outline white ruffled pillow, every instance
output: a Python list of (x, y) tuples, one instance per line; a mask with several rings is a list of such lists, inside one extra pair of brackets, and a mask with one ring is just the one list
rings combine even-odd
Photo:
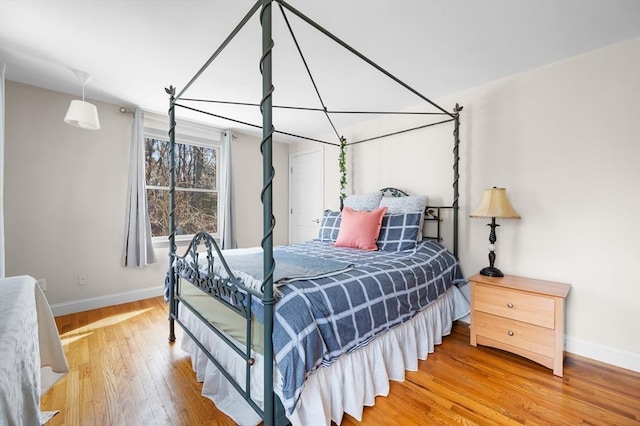
[(383, 197), (380, 191), (364, 194), (354, 194), (347, 196), (344, 202), (344, 206), (356, 211), (371, 211), (376, 209), (380, 206), (380, 202)]

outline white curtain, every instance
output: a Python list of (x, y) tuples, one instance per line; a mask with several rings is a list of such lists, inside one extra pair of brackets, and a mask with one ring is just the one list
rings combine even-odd
[(6, 64), (0, 62), (0, 278), (5, 278), (5, 244), (4, 221), (4, 205), (3, 201), (4, 197), (4, 156), (5, 134), (5, 76)]
[(144, 114), (140, 108), (135, 109), (130, 149), (130, 158), (129, 179), (125, 225), (125, 238), (121, 265), (125, 267), (143, 267), (157, 262), (152, 242), (152, 237), (147, 205), (147, 199), (145, 177), (144, 135), (143, 128)]
[(220, 190), (220, 206), (219, 211), (222, 217), (218, 224), (222, 227), (220, 232), (221, 246), (224, 249), (228, 249), (237, 248), (234, 214), (234, 198), (232, 177), (231, 146), (231, 142), (232, 136), (230, 130), (222, 133), (221, 165), (224, 172), (221, 177)]

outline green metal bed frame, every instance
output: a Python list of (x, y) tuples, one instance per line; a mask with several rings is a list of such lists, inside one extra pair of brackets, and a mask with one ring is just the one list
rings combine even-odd
[[(440, 224), (442, 220), (441, 210), (451, 209), (453, 213), (453, 255), (458, 258), (459, 144), (460, 112), (463, 108), (456, 104), (452, 112), (448, 112), (329, 32), (321, 26), (283, 0), (257, 0), (231, 33), (178, 94), (174, 86), (164, 89), (170, 98), (169, 107), (170, 176), (169, 253), (169, 342), (175, 342), (175, 322), (179, 324), (263, 420), (265, 426), (289, 424), (282, 404), (273, 392), (274, 362), (272, 335), (275, 302), (273, 276), (275, 265), (273, 254), (273, 233), (275, 222), (273, 211), (273, 180), (275, 175), (272, 153), (274, 132), (339, 147), (342, 138), (331, 121), (330, 114), (345, 113), (350, 111), (331, 111), (325, 107), (303, 55), (296, 41), (298, 49), (323, 108), (315, 111), (323, 112), (335, 131), (339, 141), (335, 143), (275, 130), (273, 126), (273, 108), (291, 108), (273, 105), (272, 97), (274, 90), (272, 83), (272, 5), (277, 2), (291, 35), (296, 40), (284, 10), (293, 14), (433, 107), (437, 112), (400, 113), (390, 112), (363, 112), (375, 114), (418, 114), (447, 116), (444, 120), (349, 143), (353, 145), (417, 130), (453, 121), (454, 128), (453, 201), (450, 206), (427, 206), (425, 220), (437, 221), (437, 234), (428, 238), (442, 240)], [(262, 129), (263, 185), (261, 196), (263, 207), (263, 236), (261, 244), (263, 250), (264, 278), (261, 293), (245, 286), (242, 281), (235, 277), (227, 265), (216, 241), (207, 232), (200, 232), (195, 235), (184, 256), (176, 255), (175, 232), (175, 195), (176, 179), (175, 164), (176, 106), (245, 125)], [(259, 9), (262, 29), (262, 55), (260, 59), (260, 67), (262, 75), (262, 98), (260, 104), (250, 104), (185, 98), (185, 93), (225, 48)], [(245, 349), (240, 349), (207, 321), (187, 302), (181, 298), (177, 286), (179, 275), (191, 274), (185, 278), (247, 320), (247, 341)], [(222, 366), (181, 321), (178, 316), (178, 304), (184, 305), (206, 324), (246, 361), (246, 381), (243, 388)], [(264, 308), (264, 410), (251, 399), (251, 368), (254, 363), (251, 353), (251, 297), (261, 298)], [(262, 114), (262, 125), (252, 124), (180, 104), (180, 100), (224, 103), (259, 106)], [(196, 260), (200, 256), (205, 255), (209, 262), (208, 274), (201, 274), (197, 268), (185, 268), (187, 255)], [(211, 268), (214, 253), (221, 260), (229, 278), (222, 278), (213, 274)], [(385, 188), (384, 191), (396, 196), (403, 192), (393, 188)], [(206, 249), (206, 254), (198, 252), (202, 244)], [(314, 110), (309, 108), (292, 108)]]

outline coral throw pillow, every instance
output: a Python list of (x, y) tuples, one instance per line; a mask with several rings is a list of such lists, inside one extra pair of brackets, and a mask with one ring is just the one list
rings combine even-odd
[(383, 217), (388, 207), (378, 208), (372, 211), (356, 211), (348, 207), (344, 207), (342, 211), (342, 218), (336, 242), (335, 241), (334, 246), (339, 247), (357, 248), (367, 250), (377, 250), (376, 244), (380, 231)]

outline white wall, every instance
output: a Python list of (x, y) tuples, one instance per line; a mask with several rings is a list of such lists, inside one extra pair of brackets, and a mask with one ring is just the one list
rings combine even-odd
[[(519, 221), (499, 221), (497, 232), (497, 267), (509, 274), (570, 283), (572, 288), (567, 301), (566, 347), (568, 351), (640, 371), (640, 39), (637, 38), (437, 100), (445, 109), (452, 110), (457, 101), (465, 107), (461, 114), (460, 257), (465, 276), (471, 276), (487, 264), (488, 228), (484, 219), (468, 219), (469, 212), (478, 204), (483, 189), (494, 186), (506, 187), (512, 204), (522, 217)], [(372, 191), (384, 186), (395, 186), (416, 194), (427, 194), (437, 203), (451, 203), (452, 126), (444, 125), (436, 128), (354, 146), (350, 153), (350, 182), (352, 192)], [(372, 133), (388, 131), (393, 122), (384, 120), (347, 129), (344, 133), (349, 140), (357, 140)], [(327, 175), (337, 174), (337, 168), (329, 159)]]
[[(263, 208), (260, 196), (263, 184), (262, 165), (262, 158), (260, 152), (260, 138), (239, 134), (237, 139), (233, 139), (233, 164), (236, 206), (235, 211), (237, 223), (236, 227), (238, 247), (254, 247), (259, 246), (263, 236), (262, 213)], [(276, 224), (273, 237), (274, 245), (288, 244), (288, 178), (289, 146), (283, 143), (273, 142), (273, 165), (276, 171), (274, 179), (273, 194), (273, 211), (276, 218)]]
[[(168, 263), (167, 248), (155, 249), (159, 262), (146, 268), (132, 269), (119, 267), (124, 234), (124, 221), (132, 115), (119, 113), (117, 105), (97, 102), (102, 130), (89, 131), (66, 125), (63, 119), (72, 96), (61, 93), (7, 81), (6, 103), (5, 191), (6, 262), (8, 275), (29, 275), (47, 280), (46, 296), (57, 315), (161, 294)], [(242, 246), (259, 245), (262, 229), (261, 220), (255, 220), (256, 215), (262, 216), (259, 195), (262, 183), (261, 168), (253, 164), (261, 162), (258, 138), (239, 134), (232, 148), (236, 196), (238, 241)], [(278, 223), (274, 239), (278, 245), (287, 242), (287, 207), (288, 181), (284, 179), (276, 179), (273, 192), (282, 200), (275, 211)], [(288, 161), (288, 145), (274, 143), (274, 163), (286, 170)], [(88, 274), (88, 286), (77, 286), (78, 273)]]

